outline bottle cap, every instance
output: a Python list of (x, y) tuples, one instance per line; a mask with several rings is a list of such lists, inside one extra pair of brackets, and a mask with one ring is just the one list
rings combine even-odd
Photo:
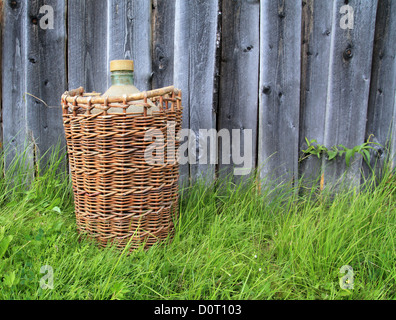
[(133, 60), (112, 60), (110, 63), (110, 72), (115, 71), (134, 71), (134, 64)]

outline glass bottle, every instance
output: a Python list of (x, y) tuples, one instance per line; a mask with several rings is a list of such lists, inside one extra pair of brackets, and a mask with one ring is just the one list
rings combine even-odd
[[(125, 94), (129, 95), (141, 92), (134, 85), (134, 64), (133, 60), (112, 60), (110, 63), (111, 81), (111, 85), (108, 89), (102, 96), (104, 97), (117, 96), (121, 96), (121, 97)], [(143, 106), (136, 105), (132, 105), (127, 108), (127, 113), (139, 113), (143, 112)], [(147, 109), (147, 114), (150, 114), (154, 111), (158, 111), (159, 109), (150, 99), (146, 100), (151, 107)], [(121, 113), (124, 111), (120, 108), (112, 108), (108, 111), (111, 113)], [(143, 100), (141, 100), (137, 101), (143, 103)]]

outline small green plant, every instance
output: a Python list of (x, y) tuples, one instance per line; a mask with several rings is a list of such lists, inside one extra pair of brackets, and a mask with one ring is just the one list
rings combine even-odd
[[(317, 143), (316, 139), (309, 140), (305, 138), (307, 145), (307, 149), (301, 151), (305, 154), (318, 156), (319, 160), (323, 155), (327, 156), (327, 160), (332, 160), (338, 156), (342, 156), (345, 154), (346, 165), (349, 166), (352, 159), (356, 153), (361, 154), (364, 160), (370, 168), (370, 161), (371, 159), (369, 149), (375, 150), (374, 145), (382, 146), (378, 143), (370, 141), (370, 136), (366, 142), (360, 145), (355, 146), (352, 148), (348, 148), (341, 144), (328, 148), (323, 145)], [(300, 159), (302, 160), (306, 158)]]

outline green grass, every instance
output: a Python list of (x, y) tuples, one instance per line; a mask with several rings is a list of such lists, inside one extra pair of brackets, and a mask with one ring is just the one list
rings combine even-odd
[[(254, 182), (236, 186), (229, 182), (224, 184), (224, 188), (198, 183), (181, 194), (180, 217), (173, 242), (155, 246), (147, 250), (139, 249), (128, 255), (113, 248), (101, 249), (87, 240), (79, 240), (76, 229), (70, 179), (55, 168), (61, 165), (57, 152), (51, 158), (51, 169), (37, 174), (29, 189), (23, 182), (31, 176), (31, 171), (25, 167), (23, 154), (6, 170), (0, 182), (0, 299), (392, 299), (396, 297), (395, 274), (396, 251), (395, 247), (396, 221), (395, 198), (396, 180), (388, 172), (376, 188), (370, 182), (360, 194), (353, 191), (338, 194), (331, 201), (326, 191), (320, 193), (315, 188), (303, 194), (285, 186), (268, 188), (259, 193)], [(354, 289), (350, 290), (340, 289), (340, 267), (350, 265), (354, 272)], [(41, 289), (40, 280), (44, 275), (39, 270), (45, 265), (51, 266), (54, 272), (53, 289)]]

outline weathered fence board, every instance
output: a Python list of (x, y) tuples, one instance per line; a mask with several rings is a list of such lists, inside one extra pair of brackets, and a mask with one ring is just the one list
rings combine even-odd
[(258, 165), (260, 166), (261, 178), (269, 178), (284, 181), (298, 178), (298, 144), (301, 60), (300, 56), (301, 40), (301, 28), (302, 4), (298, 1), (274, 1), (266, 0), (260, 2), (260, 65), (259, 120)]
[(153, 89), (173, 85), (174, 55), (174, 48), (175, 10), (175, 0), (162, 1), (160, 0), (153, 0), (153, 53), (152, 57), (153, 61), (152, 64), (153, 72), (152, 85)]
[(108, 76), (109, 71), (108, 58), (108, 23), (108, 2), (105, 0), (68, 0), (68, 83), (69, 89), (73, 89), (83, 86), (86, 92), (94, 91), (103, 93), (109, 87)]
[[(259, 33), (260, 27), (259, 18), (259, 1), (222, 1), (222, 22), (221, 26), (222, 32), (221, 41), (220, 88), (218, 112), (218, 130), (226, 129), (229, 133), (231, 144), (227, 145), (226, 140), (222, 139), (219, 143), (219, 177), (234, 173), (233, 168), (241, 167), (240, 163), (235, 165), (233, 154), (244, 154), (244, 148), (251, 149), (251, 159), (244, 159), (249, 162), (244, 164), (245, 170), (241, 172), (241, 177), (249, 173), (249, 168), (255, 168), (257, 152), (256, 143), (257, 137), (258, 94), (260, 37)], [(252, 140), (244, 141), (243, 129), (252, 130)], [(233, 129), (241, 130), (240, 145), (238, 144), (239, 140), (235, 140), (231, 133)]]
[[(207, 1), (197, 0), (186, 2), (187, 1), (176, 0), (176, 7), (174, 67), (174, 84), (183, 91), (183, 104), (184, 110), (183, 127), (193, 129), (195, 137), (190, 137), (190, 143), (196, 141), (197, 149), (200, 145), (204, 145), (206, 137), (202, 130), (216, 129), (216, 118), (213, 108), (213, 92), (215, 73), (216, 42), (217, 28), (218, 2), (214, 0)], [(190, 162), (189, 167), (189, 176), (193, 179), (204, 177), (211, 181), (215, 175), (216, 150), (212, 142), (210, 146), (212, 150), (208, 148), (197, 150), (189, 149)], [(182, 179), (186, 176), (186, 166), (181, 171)]]
[[(346, 1), (338, 0), (333, 2), (333, 18), (331, 34), (330, 61), (330, 68), (328, 76), (328, 89), (325, 113), (326, 117), (324, 141), (325, 146), (329, 148), (335, 145), (341, 144), (349, 148), (364, 143), (370, 82), (372, 52), (374, 35), (377, 1), (353, 1), (354, 15), (354, 29), (344, 29), (340, 27), (340, 9)], [(360, 182), (360, 171), (362, 163), (362, 156), (355, 156), (348, 169), (346, 166), (345, 159), (338, 157), (330, 162), (323, 159), (325, 185), (330, 183), (332, 186), (345, 177), (347, 183), (357, 186)]]
[[(329, 48), (330, 48), (332, 24), (332, 11), (333, 5), (331, 1), (323, 1), (307, 0), (303, 6), (303, 28), (301, 56), (302, 60), (301, 83), (300, 120), (299, 144), (301, 150), (306, 145), (305, 138), (310, 140), (315, 139), (321, 144), (323, 144), (325, 123), (325, 114), (327, 91), (330, 56)], [(305, 182), (309, 187), (320, 176), (322, 163), (316, 156), (311, 156), (306, 159), (304, 153), (299, 156), (305, 159), (300, 162), (300, 176), (303, 176)]]
[[(371, 133), (379, 143), (390, 146), (380, 158), (381, 166), (387, 156), (396, 153), (395, 107), (396, 87), (396, 10), (394, 1), (338, 0), (334, 1), (206, 0), (151, 0), (33, 0), (29, 2), (15, 0), (1, 2), (4, 6), (2, 26), (2, 113), (0, 120), (3, 143), (12, 150), (7, 161), (27, 147), (28, 162), (32, 164), (64, 135), (60, 108), (50, 108), (58, 106), (62, 91), (83, 86), (86, 91), (104, 92), (110, 85), (109, 62), (114, 59), (133, 59), (135, 63), (135, 84), (141, 90), (174, 85), (182, 90), (183, 128), (190, 129), (189, 144), (181, 143), (183, 155), (188, 154), (188, 162), (180, 165), (180, 184), (205, 177), (209, 183), (220, 173), (229, 174), (238, 161), (235, 157), (245, 155), (244, 147), (252, 145), (252, 156), (252, 166), (259, 166), (261, 177), (287, 181), (303, 176), (313, 180), (323, 173), (322, 182), (332, 185), (347, 172), (347, 180), (357, 185), (361, 179), (362, 158), (356, 156), (350, 169), (346, 167), (344, 157), (330, 162), (312, 157), (298, 162), (307, 137), (329, 147), (342, 144), (350, 148), (363, 143)], [(354, 8), (353, 28), (342, 28), (340, 23), (346, 13), (340, 9), (346, 6)], [(44, 5), (52, 7), (54, 14), (54, 29), (39, 24), (48, 11), (41, 11)], [(252, 130), (252, 141), (244, 141), (243, 129)], [(232, 129), (240, 129), (241, 146), (232, 134)], [(225, 128), (230, 139), (222, 140)]]
[(135, 66), (135, 85), (141, 90), (151, 89), (151, 6), (150, 1), (95, 0), (81, 1), (69, 1), (68, 15), (69, 19), (69, 88), (75, 88), (82, 86), (88, 91), (104, 92), (110, 85), (109, 61), (119, 59), (133, 59)]
[[(147, 90), (151, 89), (152, 60), (151, 57), (151, 1), (141, 0), (113, 0), (109, 2), (108, 39), (109, 61), (121, 59), (130, 59), (134, 60), (135, 72), (135, 86), (140, 90)], [(107, 63), (106, 73), (109, 74), (109, 67)]]
[[(187, 2), (180, 0), (175, 0), (175, 25), (174, 40), (176, 45), (174, 47), (174, 83), (177, 88), (181, 89), (182, 93), (183, 119), (182, 126), (184, 129), (189, 128), (190, 118), (189, 110), (190, 108), (190, 89), (188, 73), (186, 70), (188, 70), (190, 66), (189, 43), (189, 11)], [(180, 151), (182, 154), (180, 165), (180, 180), (179, 182), (181, 186), (188, 185), (190, 176), (190, 164), (195, 158), (196, 148), (194, 139), (188, 135), (185, 136), (181, 135), (181, 145), (185, 145), (188, 141), (189, 148), (185, 150), (182, 147)], [(183, 161), (183, 157), (187, 157), (187, 161)]]
[[(66, 4), (64, 0), (33, 0), (28, 2), (27, 15), (26, 19), (27, 21), (27, 59), (26, 76), (27, 76), (25, 97), (27, 112), (27, 126), (35, 145), (35, 156), (40, 157), (58, 142), (62, 148), (66, 145), (62, 123), (62, 113), (59, 100), (63, 92), (67, 90), (67, 75), (65, 51), (66, 49), (66, 18), (65, 16)], [(43, 164), (47, 163), (50, 154), (48, 151), (43, 160)]]
[(372, 69), (370, 95), (367, 120), (366, 139), (372, 134), (371, 142), (373, 139), (386, 148), (378, 147), (379, 153), (375, 152), (372, 153), (371, 165), (374, 166), (377, 161), (378, 169), (383, 167), (385, 159), (389, 156), (394, 166), (396, 147), (396, 131), (395, 127), (396, 123), (395, 103), (396, 95), (396, 27), (396, 2), (389, 0), (381, 0), (378, 4)]
[(33, 164), (33, 148), (31, 148), (31, 137), (29, 137), (27, 119), (27, 107), (24, 95), (26, 91), (27, 73), (27, 58), (26, 53), (27, 37), (26, 26), (28, 23), (26, 1), (8, 1), (4, 2), (4, 30), (7, 30), (7, 35), (3, 40), (2, 67), (2, 90), (3, 94), (2, 98), (3, 126), (3, 141), (8, 154), (6, 160), (8, 165), (16, 154), (21, 154), (26, 149), (27, 162)]
[[(3, 38), (4, 16), (3, 12), (4, 2), (2, 1), (0, 1), (0, 52), (2, 52)], [(3, 129), (2, 110), (2, 102), (1, 104), (2, 98), (2, 87), (0, 83), (0, 149), (2, 148), (3, 144)], [(2, 75), (2, 65), (0, 62), (0, 72)]]

